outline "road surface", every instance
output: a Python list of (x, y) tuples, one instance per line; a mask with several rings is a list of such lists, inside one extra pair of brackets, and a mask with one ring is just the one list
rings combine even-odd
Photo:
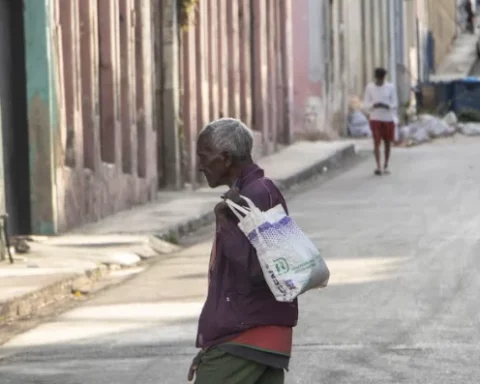
[[(301, 299), (301, 318), (295, 333), (294, 355), (287, 380), (288, 384), (385, 384), (389, 383), (428, 384), (478, 384), (480, 380), (480, 193), (480, 141), (457, 137), (409, 149), (395, 149), (391, 166), (392, 175), (381, 177), (373, 177), (373, 160), (366, 161), (322, 185), (315, 184), (288, 201), (291, 211), (300, 224), (320, 246), (331, 269), (330, 286), (325, 290), (306, 293)], [(205, 274), (211, 235), (205, 230), (200, 243), (166, 259), (142, 274), (45, 324), (15, 338), (0, 349), (0, 384), (184, 384), (190, 360), (195, 353), (193, 345), (197, 317), (203, 301), (206, 284)]]

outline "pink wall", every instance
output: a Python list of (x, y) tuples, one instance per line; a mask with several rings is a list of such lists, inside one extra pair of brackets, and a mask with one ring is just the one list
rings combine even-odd
[[(309, 0), (295, 0), (292, 10), (293, 54), (293, 88), (294, 92), (293, 97), (294, 111), (293, 109), (294, 121), (294, 128), (295, 132), (309, 129), (311, 118), (312, 110), (309, 106), (312, 96), (319, 100), (322, 96), (322, 80), (312, 81), (309, 73), (310, 69), (310, 49), (312, 44), (309, 35), (312, 30), (309, 24)], [(318, 35), (318, 47), (321, 47), (321, 42), (322, 36)], [(320, 18), (317, 23), (323, 23)]]

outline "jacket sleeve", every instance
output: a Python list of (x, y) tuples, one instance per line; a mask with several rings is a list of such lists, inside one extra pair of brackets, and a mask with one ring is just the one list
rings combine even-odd
[(236, 223), (230, 221), (222, 226), (222, 256), (226, 257), (239, 269), (245, 272), (253, 280), (259, 280), (263, 279), (263, 275), (255, 248), (250, 243), (246, 236), (238, 227)]
[[(255, 248), (251, 244), (246, 236), (238, 226), (238, 220), (232, 220), (230, 219), (222, 224), (221, 232), (222, 234), (222, 255), (226, 257), (240, 269), (244, 271), (250, 276), (252, 280), (258, 280), (260, 281), (264, 279), (262, 271)], [(255, 188), (251, 191), (245, 192), (245, 196), (249, 197), (260, 210), (265, 211), (280, 203), (286, 208), (285, 203), (282, 197), (270, 192), (268, 188), (261, 186), (261, 188)]]

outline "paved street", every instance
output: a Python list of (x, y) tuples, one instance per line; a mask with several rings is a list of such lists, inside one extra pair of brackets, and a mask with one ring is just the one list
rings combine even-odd
[[(311, 292), (301, 297), (301, 319), (295, 333), (295, 349), (287, 384), (362, 384), (371, 383), (472, 384), (480, 382), (480, 308), (477, 296), (480, 289), (480, 189), (479, 140), (457, 137), (410, 149), (395, 149), (391, 166), (392, 176), (373, 177), (373, 160), (365, 161), (326, 183), (310, 185), (308, 191), (303, 188), (289, 202), (291, 213), (322, 249), (331, 269), (330, 287), (322, 291)], [(144, 273), (48, 323), (17, 337), (0, 349), (0, 384), (184, 384), (189, 362), (196, 350), (192, 347), (197, 317), (203, 301), (206, 284), (207, 257), (210, 245), (210, 232), (206, 230), (196, 236), (200, 243), (166, 259)]]

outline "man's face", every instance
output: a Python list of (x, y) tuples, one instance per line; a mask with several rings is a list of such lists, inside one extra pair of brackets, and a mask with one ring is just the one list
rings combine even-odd
[(228, 155), (217, 151), (212, 144), (209, 136), (201, 137), (200, 138), (197, 143), (197, 153), (199, 169), (205, 176), (210, 187), (215, 188), (219, 186), (228, 184), (229, 180), (228, 179), (229, 170), (231, 166), (231, 161)]
[(380, 86), (384, 84), (385, 78), (385, 77), (380, 76), (376, 76), (375, 79), (375, 83)]

